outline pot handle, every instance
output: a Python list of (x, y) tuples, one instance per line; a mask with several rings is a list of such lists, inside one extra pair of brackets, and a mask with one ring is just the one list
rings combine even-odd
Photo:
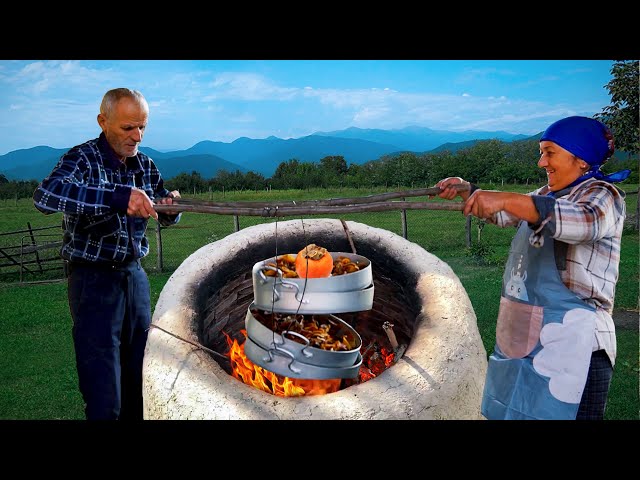
[[(306, 350), (310, 343), (308, 338), (301, 334), (293, 331), (285, 330), (280, 335), (283, 340), (280, 345), (284, 345), (284, 335), (289, 334), (295, 336), (299, 338), (305, 342), (305, 346), (302, 348), (301, 352), (305, 357), (309, 358), (313, 357), (313, 353)], [(278, 344), (277, 343), (274, 337), (274, 344)]]
[(275, 297), (274, 301), (279, 300), (280, 296), (278, 291), (276, 287), (281, 284), (283, 288), (294, 289), (296, 292), (294, 298), (299, 302), (303, 304), (308, 304), (310, 300), (304, 300), (302, 296), (300, 296), (300, 291), (299, 287), (296, 283), (290, 282), (284, 279), (282, 270), (272, 266), (266, 265), (259, 270), (259, 277), (262, 284), (266, 283), (270, 280), (264, 274), (263, 270), (270, 270), (275, 271), (278, 277), (281, 281), (279, 283), (274, 280), (273, 290)]
[(291, 358), (291, 362), (289, 362), (288, 367), (291, 371), (297, 374), (301, 373), (301, 369), (293, 366), (295, 359), (294, 354), (285, 349), (282, 349), (277, 346), (277, 344), (274, 344), (274, 348), (268, 349), (268, 357), (264, 357), (262, 361), (268, 362), (272, 362), (274, 359), (272, 352), (283, 354)]

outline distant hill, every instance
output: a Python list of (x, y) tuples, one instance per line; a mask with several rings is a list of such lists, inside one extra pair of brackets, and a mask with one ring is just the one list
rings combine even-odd
[(457, 143), (474, 140), (491, 139), (497, 139), (505, 141), (512, 141), (526, 138), (526, 135), (514, 134), (501, 131), (492, 132), (482, 131), (472, 131), (454, 132), (430, 129), (425, 127), (411, 126), (401, 129), (391, 130), (369, 129), (363, 129), (352, 127), (345, 130), (328, 132), (317, 132), (313, 135), (358, 139), (396, 146), (397, 150), (419, 152), (431, 151), (446, 143)]
[(210, 141), (202, 141), (187, 150), (167, 153), (174, 157), (180, 157), (195, 154), (204, 154), (215, 155), (242, 166), (246, 169), (262, 174), (267, 177), (272, 176), (280, 163), (293, 159), (297, 159), (301, 162), (316, 162), (327, 156), (338, 155), (343, 156), (347, 162), (360, 164), (368, 161), (377, 159), (386, 154), (399, 150), (397, 146), (381, 144), (359, 139), (351, 139), (310, 135), (296, 139), (282, 139), (272, 136), (265, 139), (253, 139), (242, 137), (230, 143)]
[(10, 180), (22, 180), (41, 179), (48, 175), (59, 159), (68, 149), (57, 149), (46, 146), (39, 146), (31, 148), (13, 151), (1, 156), (0, 157), (0, 173), (2, 173)]
[(190, 155), (179, 157), (165, 157), (161, 158), (155, 157), (154, 161), (165, 179), (173, 178), (181, 173), (190, 174), (194, 171), (198, 172), (203, 178), (212, 178), (216, 176), (219, 170), (225, 170), (232, 173), (238, 170), (242, 173), (247, 173), (246, 169), (236, 164), (227, 161), (214, 155), (202, 154)]
[[(230, 143), (204, 140), (185, 150), (163, 152), (141, 145), (140, 150), (151, 157), (158, 165), (166, 179), (183, 172), (188, 174), (195, 170), (205, 178), (211, 178), (221, 169), (244, 172), (253, 171), (268, 177), (272, 176), (280, 163), (295, 159), (301, 162), (317, 162), (327, 156), (343, 156), (348, 163), (362, 164), (392, 154), (404, 151), (420, 153), (450, 149), (466, 148), (478, 140), (495, 138), (505, 141), (515, 141), (529, 137), (502, 132), (450, 132), (433, 130), (422, 127), (409, 127), (397, 130), (385, 130), (350, 128), (333, 132), (321, 132), (295, 139), (281, 139), (273, 136), (263, 139), (239, 138)], [(10, 180), (42, 179), (49, 173), (60, 157), (67, 149), (55, 149), (44, 145), (27, 149), (14, 151), (0, 156), (0, 171)]]
[[(437, 153), (441, 152), (448, 151), (453, 154), (461, 150), (473, 147), (477, 143), (487, 139), (477, 139), (473, 140), (465, 141), (453, 143), (449, 142), (441, 145), (435, 148), (427, 153)], [(516, 143), (519, 142), (525, 142), (533, 140), (537, 142), (542, 134), (542, 132), (535, 135), (527, 137), (523, 135), (518, 135), (518, 137), (510, 142)]]
[[(14, 151), (0, 157), (0, 171), (10, 180), (41, 180), (49, 174), (62, 155), (67, 152), (69, 148), (59, 149), (43, 146)], [(234, 164), (214, 155), (187, 155), (180, 157), (175, 157), (168, 153), (163, 153), (148, 147), (141, 147), (140, 150), (152, 158), (166, 179), (171, 178), (181, 173), (189, 174), (193, 171), (197, 171), (205, 178), (210, 178), (216, 176), (218, 171), (222, 169), (232, 172), (238, 170), (243, 173), (247, 171), (244, 167)]]

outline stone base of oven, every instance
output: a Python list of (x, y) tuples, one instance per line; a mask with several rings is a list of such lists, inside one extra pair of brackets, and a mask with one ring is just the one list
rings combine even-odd
[[(145, 419), (318, 419), (389, 420), (412, 419), (481, 419), (480, 406), (487, 364), (486, 354), (477, 326), (477, 319), (465, 289), (449, 266), (419, 246), (391, 232), (348, 220), (347, 225), (356, 246), (364, 242), (375, 245), (400, 264), (415, 280), (414, 288), (422, 304), (410, 343), (402, 358), (376, 378), (329, 394), (295, 398), (274, 396), (244, 384), (224, 371), (211, 354), (155, 328), (150, 329), (144, 360), (143, 382), (144, 414)], [(153, 315), (152, 323), (183, 338), (199, 343), (197, 334), (198, 314), (194, 308), (194, 299), (202, 282), (217, 265), (250, 246), (273, 240), (274, 223), (247, 228), (201, 248), (188, 257), (169, 279), (161, 293)], [(278, 222), (278, 236), (297, 235), (314, 239), (335, 230), (336, 235), (345, 235), (341, 221), (329, 219), (305, 219), (303, 232), (300, 220)]]

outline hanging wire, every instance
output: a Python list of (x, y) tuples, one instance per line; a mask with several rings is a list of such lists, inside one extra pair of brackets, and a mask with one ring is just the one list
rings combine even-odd
[[(278, 271), (279, 271), (277, 262), (278, 260), (278, 217), (276, 214), (275, 219), (275, 253), (276, 273), (274, 277), (274, 282), (272, 291), (272, 295), (271, 314), (274, 315), (274, 308), (276, 292), (276, 286), (278, 278)], [(275, 206), (276, 210), (277, 210), (278, 206)]]

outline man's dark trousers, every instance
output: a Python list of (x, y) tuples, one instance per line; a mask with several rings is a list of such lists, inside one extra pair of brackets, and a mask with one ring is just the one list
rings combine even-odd
[(106, 420), (110, 419), (133, 420), (142, 419), (142, 367), (144, 351), (151, 319), (149, 282), (146, 273), (137, 260), (124, 265), (94, 265), (74, 262), (69, 264), (68, 291), (69, 304), (73, 322), (72, 332), (75, 350), (79, 385), (85, 404), (85, 413), (88, 420)]

